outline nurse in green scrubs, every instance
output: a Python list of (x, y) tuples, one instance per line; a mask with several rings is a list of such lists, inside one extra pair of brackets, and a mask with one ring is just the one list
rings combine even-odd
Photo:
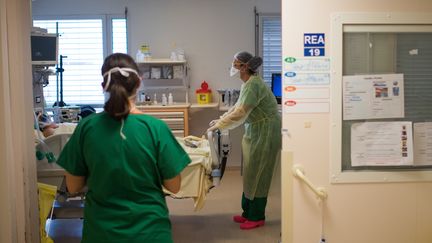
[(234, 221), (240, 224), (240, 229), (252, 229), (264, 225), (265, 221), (265, 210), (267, 202), (267, 198), (272, 178), (274, 167), (278, 157), (281, 147), (281, 118), (278, 112), (276, 99), (268, 87), (257, 74), (257, 70), (262, 63), (262, 59), (254, 56), (247, 52), (240, 52), (235, 55), (231, 70), (231, 76), (237, 77), (243, 81), (238, 101), (232, 108), (217, 120), (211, 122), (208, 131), (219, 129), (232, 129), (244, 123), (245, 131), (242, 142), (243, 162), (243, 188), (242, 203), (243, 214), (232, 217)]
[(162, 185), (175, 194), (179, 190), (181, 181), (180, 173), (190, 162), (190, 158), (180, 146), (165, 123), (155, 118), (141, 113), (134, 105), (135, 95), (140, 83), (137, 65), (131, 57), (125, 54), (115, 53), (106, 58), (102, 67), (102, 73), (104, 80), (102, 84), (106, 97), (104, 112), (94, 114), (82, 120), (61, 153), (57, 163), (66, 170), (66, 183), (70, 193), (79, 192), (86, 184), (88, 188), (85, 202), (83, 235), (82, 242), (87, 243), (111, 242), (120, 243), (149, 242), (172, 243), (171, 225)]

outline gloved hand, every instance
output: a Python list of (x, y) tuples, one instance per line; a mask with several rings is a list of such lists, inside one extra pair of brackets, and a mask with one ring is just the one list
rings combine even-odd
[(211, 132), (218, 129), (219, 128), (216, 124), (214, 125), (209, 128), (208, 128), (206, 133)]
[(219, 120), (220, 119), (215, 119), (217, 120), (212, 120), (209, 124), (210, 127), (214, 126)]

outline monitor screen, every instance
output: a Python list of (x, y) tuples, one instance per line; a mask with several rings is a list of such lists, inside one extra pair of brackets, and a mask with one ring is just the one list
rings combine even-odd
[(273, 72), (272, 77), (271, 89), (274, 95), (275, 96), (278, 103), (279, 104), (281, 104), (282, 92), (282, 80), (281, 73), (274, 73)]
[(48, 34), (44, 35), (31, 35), (31, 49), (32, 65), (56, 65), (57, 63), (58, 44), (56, 35)]

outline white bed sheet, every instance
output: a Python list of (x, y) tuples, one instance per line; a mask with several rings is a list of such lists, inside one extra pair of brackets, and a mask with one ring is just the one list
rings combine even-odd
[(166, 190), (164, 191), (174, 198), (192, 198), (194, 201), (194, 207), (196, 211), (201, 209), (204, 205), (207, 193), (208, 193), (212, 185), (212, 181), (210, 176), (212, 168), (211, 167), (212, 163), (211, 159), (209, 143), (207, 139), (201, 139), (198, 143), (198, 148), (193, 148), (186, 146), (184, 142), (184, 138), (176, 138), (181, 145), (188, 154), (192, 161), (181, 173), (181, 187), (179, 193), (174, 194)]
[[(192, 161), (181, 173), (182, 178), (180, 192), (173, 194), (164, 188), (164, 192), (175, 198), (192, 198), (194, 201), (194, 207), (196, 211), (201, 209), (204, 205), (206, 196), (213, 184), (211, 179), (212, 161), (210, 151), (209, 143), (207, 139), (199, 139), (198, 144), (198, 148), (192, 148), (185, 145), (185, 138), (177, 138), (177, 140), (183, 148), (188, 154)], [(48, 163), (45, 161), (38, 161), (38, 176), (40, 181), (50, 184), (55, 184), (56, 186), (60, 186), (65, 171), (55, 163)], [(55, 131), (55, 136), (46, 138), (45, 140), (53, 151), (56, 157), (59, 155), (61, 150), (67, 141), (68, 137), (72, 134), (77, 124), (62, 123)]]

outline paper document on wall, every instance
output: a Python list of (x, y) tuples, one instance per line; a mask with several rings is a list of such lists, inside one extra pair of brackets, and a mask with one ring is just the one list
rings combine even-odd
[(351, 126), (351, 160), (352, 166), (390, 166), (413, 165), (413, 147), (412, 122), (367, 122), (365, 123), (356, 123)]
[(414, 123), (414, 162), (415, 165), (432, 165), (432, 122), (426, 122), (422, 123)]
[(363, 75), (343, 76), (343, 119), (346, 120), (367, 119), (390, 118), (400, 118), (404, 117), (404, 81), (403, 74), (387, 74), (383, 75)]

